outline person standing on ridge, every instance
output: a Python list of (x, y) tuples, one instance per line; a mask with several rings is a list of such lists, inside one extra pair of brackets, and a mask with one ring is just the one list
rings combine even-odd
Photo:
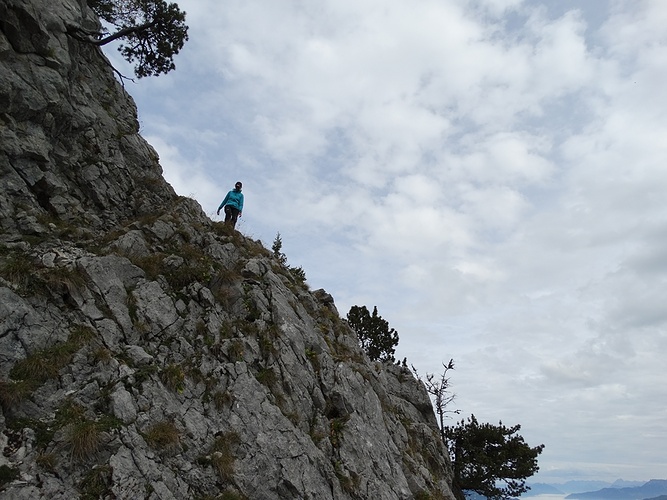
[(244, 197), (241, 192), (242, 188), (242, 184), (239, 180), (235, 185), (234, 189), (229, 191), (217, 210), (217, 215), (221, 214), (220, 211), (224, 206), (225, 218), (226, 225), (230, 223), (234, 229), (238, 218), (242, 216), (242, 213), (244, 201)]

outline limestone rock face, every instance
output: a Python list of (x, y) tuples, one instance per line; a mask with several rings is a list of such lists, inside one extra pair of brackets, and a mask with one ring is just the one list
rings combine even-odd
[(368, 499), (452, 498), (450, 466), (424, 386), (404, 367), (370, 362), (358, 345), (356, 335), (339, 316), (332, 296), (322, 290), (312, 292), (261, 244), (208, 219), (195, 201), (177, 196), (163, 178), (156, 152), (138, 135), (136, 109), (99, 49), (67, 36), (68, 26), (96, 29), (98, 21), (83, 0), (2, 0), (0, 7), (0, 399), (0, 497), (20, 499), (125, 498)]

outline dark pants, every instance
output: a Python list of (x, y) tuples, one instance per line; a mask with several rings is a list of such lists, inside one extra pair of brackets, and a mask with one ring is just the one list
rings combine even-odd
[(225, 217), (225, 223), (231, 223), (231, 224), (234, 229), (238, 218), (239, 210), (236, 208), (227, 205), (224, 207)]

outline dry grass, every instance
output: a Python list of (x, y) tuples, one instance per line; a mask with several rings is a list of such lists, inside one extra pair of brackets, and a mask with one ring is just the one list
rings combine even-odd
[(162, 450), (169, 451), (178, 448), (180, 445), (180, 432), (173, 422), (167, 421), (162, 421), (151, 426), (146, 432), (144, 436), (148, 444), (154, 447)]
[(55, 454), (51, 453), (41, 453), (37, 456), (36, 461), (37, 465), (48, 471), (52, 472), (55, 470), (57, 463), (57, 458)]
[(34, 385), (27, 381), (6, 381), (0, 380), (0, 403), (5, 409), (14, 407), (28, 397), (34, 389)]
[(35, 265), (31, 257), (23, 253), (13, 252), (8, 252), (3, 248), (4, 257), (0, 266), (0, 275), (8, 281), (16, 285), (19, 290), (28, 290), (34, 275)]
[(25, 358), (16, 362), (10, 372), (10, 377), (14, 380), (24, 382), (33, 389), (50, 379), (57, 378), (61, 369), (69, 364), (73, 356), (79, 349), (93, 340), (97, 334), (90, 327), (79, 325), (75, 325), (68, 336), (68, 340), (34, 352), (30, 354)]
[(69, 446), (72, 459), (76, 461), (83, 461), (95, 455), (101, 446), (102, 438), (102, 434), (97, 423), (89, 420), (82, 421), (71, 425), (67, 438), (67, 442)]
[(184, 389), (185, 373), (182, 367), (177, 364), (170, 364), (160, 373), (160, 378), (167, 388), (176, 392), (182, 392)]
[(213, 446), (211, 461), (221, 479), (230, 483), (233, 478), (235, 461), (234, 451), (240, 443), (240, 438), (238, 434), (234, 432), (227, 432), (217, 437)]

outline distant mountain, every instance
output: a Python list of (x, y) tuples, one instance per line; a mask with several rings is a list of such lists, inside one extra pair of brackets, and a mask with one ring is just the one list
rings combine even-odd
[[(614, 487), (612, 483), (601, 481), (595, 481), (574, 480), (559, 484), (551, 484), (555, 487), (567, 494), (593, 491), (605, 488)], [(637, 485), (643, 484), (642, 482)]]
[(520, 496), (524, 497), (530, 497), (534, 496), (547, 494), (554, 495), (562, 495), (566, 493), (555, 486), (550, 484), (542, 483), (535, 483), (529, 485), (531, 489)]
[(565, 498), (569, 499), (602, 500), (642, 500), (654, 497), (667, 496), (667, 480), (660, 480), (654, 479), (640, 486), (616, 488), (612, 487), (583, 493), (572, 493)]
[(618, 479), (609, 487), (616, 488), (633, 487), (637, 487), (641, 486), (647, 482), (645, 481), (627, 481), (622, 479)]
[[(521, 498), (535, 497), (541, 495), (562, 495), (569, 494), (566, 499), (601, 500), (667, 500), (667, 480), (652, 480), (647, 482), (639, 481), (627, 481), (619, 479), (612, 483), (601, 481), (569, 481), (565, 483), (557, 483), (553, 484), (541, 483), (527, 484), (532, 489), (521, 495)], [(471, 491), (465, 491), (466, 500), (485, 500), (486, 497)]]

